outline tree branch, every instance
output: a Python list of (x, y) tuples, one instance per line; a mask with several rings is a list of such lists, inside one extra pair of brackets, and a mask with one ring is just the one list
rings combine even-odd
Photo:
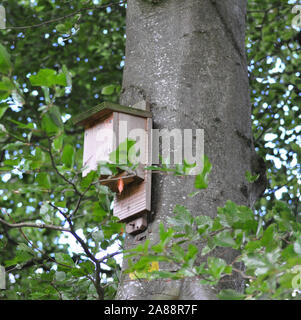
[(104, 290), (101, 285), (101, 281), (100, 272), (101, 274), (100, 262), (97, 262), (96, 264), (95, 277), (95, 281), (94, 283), (96, 291), (97, 291), (99, 301), (100, 300), (104, 300)]
[(31, 223), (19, 223), (11, 224), (4, 220), (0, 218), (0, 223), (10, 228), (18, 228), (29, 227), (43, 229), (48, 229), (62, 231), (67, 232), (71, 232), (71, 230), (58, 226), (45, 224), (43, 223), (39, 224)]

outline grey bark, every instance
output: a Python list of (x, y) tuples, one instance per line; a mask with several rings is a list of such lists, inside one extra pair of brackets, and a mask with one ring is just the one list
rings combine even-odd
[[(251, 110), (249, 100), (248, 78), (245, 51), (245, 28), (246, 0), (163, 0), (154, 2), (143, 0), (128, 0), (126, 56), (121, 104), (132, 105), (146, 98), (151, 104), (151, 110), (153, 114), (154, 128), (205, 129), (205, 152), (213, 165), (208, 188), (197, 197), (191, 199), (186, 196), (194, 190), (194, 177), (185, 178), (153, 174), (152, 209), (155, 218), (146, 232), (138, 237), (126, 236), (126, 249), (135, 246), (148, 237), (153, 242), (158, 241), (158, 226), (161, 221), (166, 225), (166, 217), (173, 215), (174, 204), (184, 205), (195, 215), (205, 214), (214, 217), (219, 206), (223, 206), (228, 199), (242, 205), (249, 205), (252, 191), (245, 178), (246, 170), (251, 171), (251, 161), (254, 155), (251, 127)], [(116, 299), (194, 299), (199, 300), (216, 299), (215, 292), (212, 288), (201, 286), (194, 278), (183, 281), (130, 281), (128, 275), (123, 274)], [(238, 290), (242, 289), (242, 280), (237, 277), (231, 277), (227, 282), (227, 286)], [(232, 261), (235, 252), (227, 250), (214, 252), (228, 261)]]

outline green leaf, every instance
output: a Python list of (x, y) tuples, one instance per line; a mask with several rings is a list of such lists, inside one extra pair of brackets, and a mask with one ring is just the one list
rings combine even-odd
[(75, 266), (74, 262), (71, 257), (67, 254), (63, 253), (56, 253), (55, 256), (56, 261), (60, 264), (62, 264), (66, 266), (74, 267)]
[(0, 120), (2, 118), (6, 111), (9, 107), (6, 103), (2, 103), (4, 104), (0, 104)]
[(225, 231), (220, 232), (215, 236), (214, 237), (214, 243), (216, 246), (227, 247), (232, 247), (236, 245), (236, 243), (230, 233), (230, 232), (225, 230)]
[(98, 202), (95, 202), (92, 211), (92, 216), (94, 221), (97, 222), (102, 222), (105, 217), (107, 216), (108, 212), (103, 209)]
[(54, 84), (59, 85), (65, 87), (67, 86), (67, 82), (66, 75), (62, 72), (63, 73), (59, 73), (56, 77), (54, 81)]
[(43, 115), (42, 120), (42, 129), (46, 132), (48, 136), (53, 136), (57, 134), (61, 131), (60, 128), (60, 124), (58, 125), (56, 124), (60, 122), (59, 121), (57, 117), (55, 122), (53, 119), (55, 118), (54, 113), (50, 114), (51, 113), (47, 113)]
[(208, 247), (210, 246), (206, 246), (202, 249), (201, 254), (202, 256), (206, 255), (214, 249), (215, 248)]
[(260, 176), (260, 174), (255, 175), (253, 176), (248, 170), (246, 173), (246, 179), (249, 183), (253, 183), (258, 180), (258, 179)]
[(83, 178), (80, 184), (80, 187), (83, 189), (87, 189), (89, 186), (94, 180), (97, 176), (97, 175), (96, 171), (93, 170), (91, 171), (84, 177)]
[(198, 227), (203, 228), (207, 226), (210, 227), (213, 225), (213, 221), (211, 217), (204, 215), (200, 215), (195, 218), (195, 221), (198, 226)]
[(24, 243), (20, 243), (17, 247), (17, 250), (26, 252), (32, 255), (35, 255), (35, 251), (30, 247)]
[(57, 201), (56, 203), (55, 201), (55, 206), (62, 208), (66, 208), (66, 201)]
[(123, 224), (119, 222), (111, 222), (111, 221), (105, 225), (104, 224), (102, 228), (105, 238), (107, 239), (119, 233), (124, 230), (124, 224)]
[(5, 265), (8, 267), (13, 265), (20, 264), (24, 263), (34, 258), (35, 254), (35, 252), (32, 248), (28, 247), (25, 243), (20, 243), (17, 247), (16, 257), (11, 260), (9, 260), (5, 261)]
[(204, 159), (204, 165), (202, 173), (196, 176), (195, 181), (195, 188), (200, 189), (206, 189), (208, 186), (208, 176), (211, 171), (212, 167), (212, 166), (207, 156), (205, 156)]
[(12, 92), (15, 88), (15, 87), (12, 81), (7, 77), (3, 77), (0, 83), (0, 91), (8, 92), (8, 93)]
[(52, 188), (51, 187), (50, 177), (49, 177), (48, 173), (44, 172), (41, 172), (37, 174), (36, 179), (35, 179), (38, 184), (43, 188), (48, 189)]
[(242, 229), (251, 232), (256, 232), (258, 224), (256, 220), (252, 210), (245, 206), (238, 206), (231, 201), (227, 201), (224, 208), (218, 208), (218, 217), (222, 226), (227, 227), (232, 227), (236, 229)]
[(261, 245), (264, 247), (266, 247), (267, 251), (270, 251), (277, 247), (277, 243), (274, 238), (277, 233), (276, 227), (275, 224), (272, 224), (265, 230), (261, 240)]
[(105, 166), (101, 166), (100, 165), (99, 170), (100, 175), (108, 176), (112, 175), (112, 170), (109, 168)]
[(189, 192), (188, 197), (192, 198), (199, 194), (199, 191), (197, 191), (195, 192), (190, 193)]
[(157, 244), (153, 246), (152, 245), (152, 250), (156, 253), (161, 253), (163, 252), (165, 247), (164, 248), (164, 244), (162, 244), (161, 242)]
[(1, 82), (0, 83), (0, 101), (3, 100), (7, 99), (11, 94), (12, 96), (15, 88), (14, 85), (9, 78), (5, 77), (3, 77)]
[(165, 231), (163, 223), (161, 222), (159, 226), (159, 233), (161, 242), (165, 245), (166, 244), (170, 241), (172, 237), (174, 232), (171, 228), (166, 231)]
[(192, 226), (193, 222), (193, 218), (191, 214), (188, 209), (187, 210), (184, 206), (178, 205), (176, 205), (174, 209), (175, 217), (168, 217), (167, 219), (169, 224), (174, 227), (175, 231), (183, 231), (186, 225), (191, 226)]
[(9, 74), (10, 73), (12, 69), (12, 65), (10, 60), (10, 56), (5, 47), (1, 44), (0, 45), (0, 73), (7, 74)]
[(246, 244), (245, 249), (246, 252), (250, 252), (251, 253), (261, 248), (261, 241), (259, 240), (255, 240), (257, 241), (250, 241)]
[(62, 161), (65, 165), (66, 167), (71, 168), (74, 166), (75, 153), (74, 150), (73, 146), (70, 145), (70, 144), (66, 144), (68, 145), (65, 145), (63, 150), (62, 157)]
[(95, 264), (94, 266), (93, 262), (89, 261), (84, 261), (86, 262), (83, 262), (79, 264), (81, 271), (82, 271), (86, 274), (90, 274), (94, 273), (95, 269)]
[(184, 261), (184, 258), (186, 254), (182, 247), (178, 245), (174, 244), (172, 247), (172, 251), (175, 257), (181, 261)]
[(96, 231), (92, 233), (92, 237), (95, 241), (96, 242), (100, 242), (104, 240), (104, 236), (103, 231), (99, 230), (97, 231)]
[(62, 129), (64, 125), (62, 121), (61, 114), (58, 107), (57, 106), (53, 106), (49, 109), (49, 113), (50, 117), (55, 124), (58, 128)]
[[(20, 147), (22, 146), (26, 146), (27, 144), (28, 143), (24, 143), (20, 141), (17, 141), (13, 143), (10, 143), (4, 146), (2, 149), (9, 150), (15, 150)], [(2, 129), (1, 125), (0, 124), (0, 128), (3, 130), (5, 130), (4, 125)]]
[(66, 66), (67, 65), (63, 65), (62, 70), (62, 71), (64, 74), (66, 78), (67, 85), (68, 87), (72, 87), (72, 76), (70, 71), (69, 73), (69, 71)]
[(251, 254), (244, 256), (242, 259), (248, 268), (253, 269), (255, 270), (255, 274), (257, 275), (261, 275), (267, 273), (270, 267), (272, 267), (271, 265), (269, 266), (264, 256), (262, 256), (255, 254)]
[(116, 86), (114, 85), (110, 85), (103, 87), (103, 88), (101, 92), (103, 95), (112, 95), (114, 92)]
[(13, 119), (7, 119), (13, 123), (17, 124), (18, 127), (23, 129), (27, 129), (31, 130), (34, 129), (34, 125), (33, 123), (29, 123), (25, 124), (20, 122)]
[(38, 146), (35, 150), (35, 154), (30, 163), (30, 168), (33, 169), (37, 169), (41, 168), (41, 167), (45, 161), (46, 160), (46, 156), (45, 152), (43, 152)]
[(53, 147), (56, 151), (60, 151), (62, 149), (63, 145), (64, 136), (61, 134), (60, 136), (56, 137), (53, 141)]
[(66, 273), (62, 271), (57, 271), (55, 275), (55, 279), (58, 281), (64, 281), (66, 278)]
[(225, 269), (227, 265), (225, 261), (222, 259), (215, 257), (208, 257), (207, 261), (209, 270), (210, 272), (214, 277), (218, 278), (220, 277), (222, 273)]
[(56, 74), (58, 73), (54, 70), (50, 69), (42, 69), (36, 74), (38, 75), (33, 75), (30, 77), (30, 81), (33, 86), (38, 86), (51, 87), (55, 85), (67, 86), (67, 84), (66, 77), (64, 73)]
[(188, 251), (184, 258), (184, 259), (186, 262), (191, 261), (193, 263), (196, 258), (198, 252), (198, 248), (194, 245), (193, 244), (189, 244), (188, 247)]
[(44, 86), (42, 88), (44, 94), (45, 100), (45, 101), (47, 105), (51, 103), (50, 92), (49, 88)]
[(59, 32), (63, 34), (68, 34), (73, 25), (71, 21), (67, 21), (67, 22), (63, 24), (63, 23), (56, 25), (55, 29)]

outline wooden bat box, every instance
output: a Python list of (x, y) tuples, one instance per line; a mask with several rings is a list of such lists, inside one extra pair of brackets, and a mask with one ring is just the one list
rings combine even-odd
[[(152, 116), (145, 101), (143, 101), (131, 107), (128, 107), (108, 102), (104, 102), (97, 106), (75, 117), (73, 123), (84, 126), (85, 130), (84, 137), (84, 141), (83, 164), (85, 168), (83, 172), (84, 177), (89, 171), (96, 170), (99, 162), (110, 162), (110, 154), (118, 148), (127, 138), (135, 140), (134, 135), (140, 132), (145, 134), (139, 136), (139, 152), (134, 144), (136, 153), (141, 161), (133, 171), (124, 171), (120, 169), (119, 173), (114, 176), (103, 175), (99, 177), (102, 184), (107, 186), (116, 193), (114, 204), (114, 215), (118, 217), (122, 221), (127, 222), (131, 221), (130, 233), (136, 233), (146, 228), (144, 219), (138, 218), (150, 211), (151, 201), (151, 170), (144, 170), (145, 166), (151, 165), (152, 154), (151, 153), (151, 142)], [(122, 178), (123, 191), (119, 194), (118, 185)], [(136, 227), (132, 222), (138, 219)]]

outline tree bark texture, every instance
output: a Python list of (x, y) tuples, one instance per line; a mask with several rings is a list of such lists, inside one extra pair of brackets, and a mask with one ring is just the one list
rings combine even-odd
[[(218, 206), (224, 206), (227, 199), (241, 205), (250, 205), (252, 190), (245, 178), (246, 170), (251, 171), (251, 162), (254, 155), (251, 125), (251, 114), (245, 46), (245, 28), (246, 0), (163, 0), (159, 1), (129, 0), (127, 9), (126, 56), (121, 104), (132, 105), (144, 99), (150, 102), (155, 128), (204, 129), (205, 139), (205, 152), (213, 166), (209, 179), (209, 187), (194, 198), (187, 198), (188, 194), (194, 191), (194, 177), (178, 177), (166, 175), (153, 174), (152, 198), (152, 208), (153, 220), (146, 232), (135, 237), (127, 235), (125, 246), (131, 248), (142, 242), (147, 238), (154, 242), (158, 241), (158, 228), (160, 221), (167, 225), (166, 218), (173, 215), (173, 209), (176, 204), (184, 205), (195, 215), (208, 215), (215, 218)], [(132, 281), (124, 273), (118, 290), (117, 299), (149, 300), (162, 299), (194, 299), (199, 300), (216, 299), (215, 291), (211, 288), (200, 285), (195, 279), (187, 279), (183, 281)], [(241, 290), (243, 281), (237, 277), (231, 277), (223, 286)], [(223, 258), (227, 261), (232, 261), (235, 252), (228, 250), (217, 250), (214, 254)], [(123, 268), (127, 268), (125, 260)]]

